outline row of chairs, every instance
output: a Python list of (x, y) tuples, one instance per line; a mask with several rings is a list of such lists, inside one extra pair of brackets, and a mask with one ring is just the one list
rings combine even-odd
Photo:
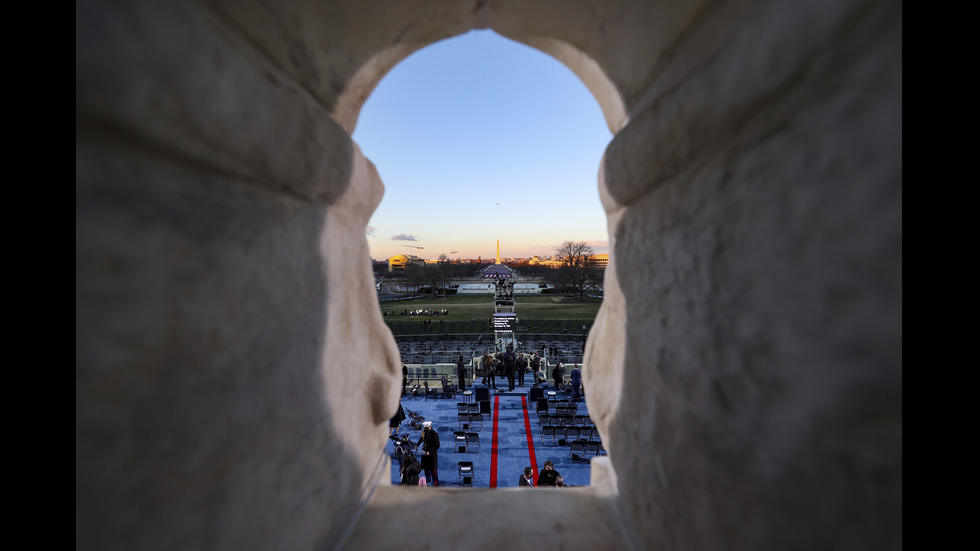
[[(437, 368), (420, 367), (418, 368), (408, 368), (408, 373), (407, 378), (410, 380), (437, 379), (444, 376)], [(451, 373), (448, 375), (455, 380), (455, 375)]]
[(468, 449), (472, 451), (478, 451), (480, 446), (480, 437), (478, 432), (462, 431), (454, 431), (454, 452), (466, 452)]
[(578, 456), (579, 457), (588, 458), (590, 455), (594, 457), (605, 453), (603, 446), (601, 441), (596, 441), (574, 440), (569, 445), (569, 456), (574, 459)]
[(579, 402), (555, 400), (546, 397), (536, 398), (535, 410), (536, 414), (540, 415), (544, 414), (562, 416), (572, 416), (577, 415)]
[(472, 414), (470, 413), (457, 413), (458, 424), (458, 428), (463, 429), (470, 429), (478, 431), (482, 431), (483, 416), (479, 413)]
[(457, 413), (460, 414), (465, 413), (483, 416), (488, 419), (492, 416), (489, 400), (482, 400), (478, 402), (457, 402)]
[(553, 411), (549, 403), (549, 411), (552, 415), (563, 416), (573, 416), (577, 414), (577, 409), (578, 403), (574, 402), (564, 403), (560, 402), (556, 402)]
[(404, 390), (409, 393), (407, 397), (412, 398), (423, 396), (426, 401), (430, 398), (454, 398), (458, 392), (457, 386), (453, 383), (448, 381), (445, 375), (441, 377), (441, 386), (430, 386), (428, 380), (423, 380), (421, 385), (417, 383), (408, 387)]
[(549, 437), (554, 445), (562, 441), (567, 444), (576, 440), (601, 441), (601, 437), (595, 427), (556, 426), (554, 425), (545, 425), (541, 427), (542, 442)]
[(560, 415), (538, 414), (538, 425), (570, 426), (591, 427), (595, 426), (589, 415)]

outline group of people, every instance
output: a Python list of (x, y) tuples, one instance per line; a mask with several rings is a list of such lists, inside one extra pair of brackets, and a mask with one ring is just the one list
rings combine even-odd
[[(389, 425), (393, 433), (390, 437), (395, 443), (395, 456), (399, 463), (399, 469), (400, 481), (402, 485), (439, 486), (438, 471), (438, 451), (440, 447), (440, 441), (438, 433), (432, 426), (432, 421), (423, 422), (422, 433), (418, 441), (413, 443), (407, 435), (398, 436), (398, 426), (404, 418), (403, 408), (399, 403), (399, 409), (392, 418)], [(420, 458), (416, 458), (413, 450), (421, 447)]]
[[(438, 471), (438, 451), (440, 447), (440, 438), (431, 421), (422, 422), (422, 434), (414, 444), (407, 435), (399, 435), (400, 424), (406, 417), (403, 406), (399, 403), (398, 409), (389, 422), (389, 435), (395, 446), (395, 457), (399, 464), (400, 483), (404, 485), (439, 486)], [(565, 487), (563, 478), (555, 468), (552, 461), (548, 459), (539, 473), (535, 484), (531, 466), (525, 468), (519, 482), (519, 486), (546, 486)], [(416, 458), (413, 450), (421, 448), (420, 458)]]
[(529, 359), (524, 353), (514, 353), (512, 347), (508, 347), (507, 351), (493, 355), (486, 352), (482, 358), (482, 364), (484, 368), (482, 383), (493, 389), (497, 389), (496, 379), (498, 375), (507, 379), (508, 390), (513, 391), (517, 386), (524, 387), (526, 374), (530, 371), (534, 374), (535, 386), (543, 380), (543, 374), (538, 373), (541, 367), (540, 359), (536, 353)]
[[(573, 393), (572, 401), (580, 401), (582, 398), (582, 374), (578, 365), (575, 365), (570, 374), (570, 386)], [(553, 376), (553, 382), (556, 390), (562, 389), (564, 385), (565, 368), (563, 363), (558, 363), (552, 372)]]
[(561, 488), (565, 487), (564, 479), (554, 467), (553, 461), (547, 460), (538, 475), (537, 485), (534, 483), (533, 474), (533, 469), (529, 466), (525, 468), (522, 475), (519, 480), (519, 486), (525, 486), (532, 487), (536, 485), (540, 487), (543, 486), (551, 486)]
[[(486, 352), (482, 358), (482, 364), (484, 368), (482, 383), (492, 389), (497, 390), (496, 379), (497, 375), (507, 378), (508, 390), (513, 391), (518, 386), (525, 387), (525, 375), (529, 371), (534, 375), (534, 387), (544, 384), (544, 373), (541, 369), (541, 359), (535, 352), (529, 360), (524, 354), (516, 354), (510, 351), (494, 356)], [(570, 384), (573, 394), (572, 401), (578, 401), (582, 399), (582, 372), (576, 364), (570, 374)], [(456, 371), (458, 382), (458, 391), (466, 391), (467, 370), (466, 363), (463, 356), (459, 356), (456, 365)], [(565, 368), (563, 363), (558, 363), (552, 372), (553, 383), (556, 390), (562, 389), (564, 385)], [(403, 392), (408, 383), (408, 368), (402, 361), (402, 382)]]

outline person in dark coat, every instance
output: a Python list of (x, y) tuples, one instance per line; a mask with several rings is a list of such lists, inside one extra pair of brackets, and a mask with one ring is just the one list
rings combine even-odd
[(548, 460), (540, 472), (538, 478), (538, 487), (552, 486), (556, 486), (557, 479), (561, 474), (555, 469), (552, 461)]
[(516, 364), (516, 358), (513, 352), (508, 351), (508, 352), (504, 354), (504, 370), (508, 383), (508, 390), (512, 392), (515, 388)]
[(525, 486), (532, 487), (534, 486), (533, 477), (533, 469), (529, 466), (524, 469), (523, 475), (519, 478), (519, 486)]
[(457, 375), (460, 393), (461, 392), (466, 390), (466, 369), (464, 360), (463, 356), (459, 356), (456, 366), (457, 370)]
[(524, 379), (527, 372), (528, 364), (527, 358), (523, 354), (519, 354), (516, 361), (517, 373), (518, 386), (525, 387), (525, 383)]
[(556, 391), (561, 389), (564, 378), (564, 372), (565, 372), (563, 363), (558, 363), (553, 372), (553, 380)]
[(400, 468), (401, 484), (414, 486), (419, 484), (419, 475), (421, 471), (421, 467), (419, 462), (409, 450), (404, 457)]
[(398, 409), (392, 417), (389, 422), (389, 435), (397, 435), (399, 430), (400, 423), (406, 419), (405, 413), (401, 403), (399, 403)]
[(437, 472), (438, 464), (438, 450), (440, 446), (439, 437), (435, 429), (433, 429), (431, 420), (423, 422), (423, 432), (416, 446), (421, 445), (422, 450), (421, 455), (421, 466), (427, 480), (433, 486), (438, 486), (438, 476)]
[(573, 401), (579, 401), (581, 397), (582, 376), (581, 371), (577, 365), (571, 370), (570, 379), (570, 383), (572, 387), (573, 391)]
[(538, 373), (540, 366), (540, 358), (536, 352), (534, 352), (530, 361), (530, 369), (535, 379), (534, 387), (538, 387), (540, 382), (538, 378)]
[(484, 357), (488, 360), (484, 364), (485, 374), (485, 378), (487, 381), (488, 387), (496, 390), (497, 388), (495, 382), (497, 366), (497, 360), (488, 355)]

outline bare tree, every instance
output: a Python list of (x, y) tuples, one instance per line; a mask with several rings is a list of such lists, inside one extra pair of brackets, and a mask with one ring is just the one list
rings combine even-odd
[(559, 246), (556, 251), (556, 257), (561, 265), (557, 272), (558, 280), (568, 287), (574, 290), (580, 297), (584, 296), (586, 283), (589, 281), (590, 271), (588, 267), (588, 260), (594, 253), (593, 249), (585, 242), (566, 241)]
[(425, 268), (414, 263), (410, 263), (405, 266), (404, 272), (402, 275), (409, 285), (411, 285), (417, 293), (420, 287), (425, 283), (426, 277)]

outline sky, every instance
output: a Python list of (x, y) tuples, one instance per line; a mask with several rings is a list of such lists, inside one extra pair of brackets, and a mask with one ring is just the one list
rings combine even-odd
[(383, 260), (398, 254), (412, 254), (425, 258), (495, 258), (498, 238), (501, 257), (551, 256), (563, 241), (586, 241), (597, 254), (609, 252), (606, 219), (597, 194), (598, 169), (604, 150), (612, 138), (597, 102), (585, 86), (567, 67), (548, 55), (484, 29), (441, 41), (411, 54), (384, 77), (363, 106), (353, 137), (366, 157), (374, 163), (386, 188), (383, 200), (371, 218), (366, 232), (373, 260)]

